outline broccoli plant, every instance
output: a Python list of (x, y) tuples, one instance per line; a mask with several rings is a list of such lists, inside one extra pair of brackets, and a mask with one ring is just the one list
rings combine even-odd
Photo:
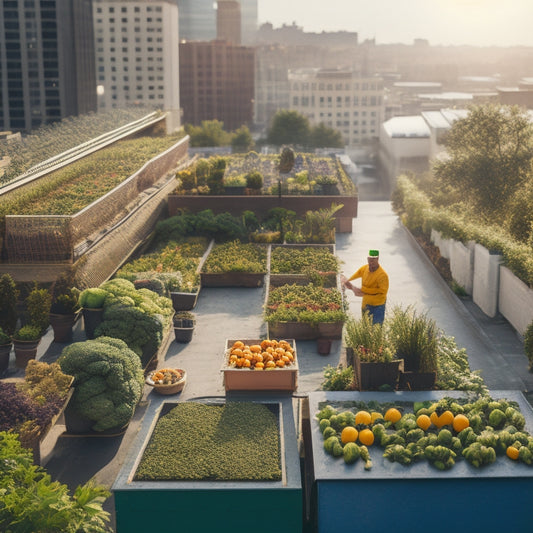
[(140, 359), (122, 340), (116, 338), (100, 337), (96, 339), (74, 343), (64, 348), (58, 362), (63, 372), (74, 376), (74, 391), (70, 406), (82, 416), (94, 422), (92, 429), (99, 432), (112, 428), (119, 428), (128, 424), (142, 395), (144, 380)]

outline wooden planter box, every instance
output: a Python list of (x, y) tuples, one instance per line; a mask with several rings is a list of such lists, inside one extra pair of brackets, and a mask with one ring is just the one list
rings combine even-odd
[(269, 338), (284, 339), (289, 338), (297, 340), (313, 340), (321, 337), (318, 331), (318, 327), (306, 322), (272, 322), (267, 323), (268, 335)]
[[(294, 350), (294, 362), (290, 366), (271, 370), (256, 370), (245, 368), (239, 368), (233, 367), (228, 364), (228, 351), (237, 339), (228, 339), (226, 342), (223, 364), (221, 370), (226, 391), (263, 391), (267, 390), (276, 391), (295, 391), (297, 387), (298, 371), (298, 363), (296, 351), (296, 344), (294, 339), (288, 339), (284, 338), (291, 346)], [(262, 340), (256, 339), (241, 339), (246, 345), (260, 344)]]
[[(115, 506), (116, 526), (117, 532), (140, 533), (167, 533), (171, 531), (183, 531), (189, 533), (211, 533), (216, 532), (253, 533), (293, 533), (303, 531), (303, 499), (298, 446), (291, 396), (270, 395), (264, 398), (239, 396), (235, 401), (250, 401), (263, 403), (278, 412), (280, 433), (282, 479), (278, 481), (211, 481), (207, 480), (191, 481), (138, 481), (134, 479), (137, 467), (159, 417), (178, 404), (174, 402), (151, 402), (136, 438), (122, 467), (112, 487)], [(258, 515), (258, 508), (271, 510)], [(225, 398), (213, 398), (212, 401), (225, 401)]]
[(400, 371), (398, 387), (401, 390), (430, 390), (434, 389), (436, 378), (436, 372), (410, 372)]
[(200, 289), (197, 291), (192, 293), (180, 292), (171, 292), (170, 297), (172, 301), (173, 307), (176, 312), (181, 311), (187, 311), (192, 310), (196, 306), (199, 293)]
[(223, 273), (202, 273), (200, 274), (201, 280), (201, 285), (204, 287), (239, 287), (254, 288), (263, 286), (266, 273), (227, 272)]
[(353, 366), (354, 372), (356, 389), (361, 390), (376, 390), (385, 385), (389, 385), (393, 391), (397, 388), (400, 372), (403, 368), (403, 360), (396, 360), (389, 362), (362, 362), (357, 354), (350, 347), (346, 347), (346, 354), (347, 362)]

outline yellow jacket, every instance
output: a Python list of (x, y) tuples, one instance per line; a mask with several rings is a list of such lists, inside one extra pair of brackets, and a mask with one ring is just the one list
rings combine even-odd
[(368, 264), (361, 266), (348, 280), (349, 281), (360, 278), (362, 279), (361, 289), (364, 294), (362, 301), (362, 308), (364, 308), (368, 305), (376, 306), (385, 304), (389, 286), (389, 280), (386, 272), (380, 265), (375, 272), (370, 272)]

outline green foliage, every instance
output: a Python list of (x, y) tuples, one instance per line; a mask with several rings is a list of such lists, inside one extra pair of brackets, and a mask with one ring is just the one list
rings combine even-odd
[(505, 219), (505, 209), (508, 202), (529, 177), (533, 155), (533, 128), (527, 113), (516, 106), (483, 105), (471, 107), (467, 116), (456, 121), (447, 135), (445, 143), (450, 157), (438, 161), (434, 166), (434, 174), (440, 184), (458, 190), (470, 207), (477, 209), (486, 218), (501, 222)]
[(258, 171), (253, 171), (245, 174), (246, 183), (246, 187), (256, 190), (260, 190), (263, 185), (263, 178), (262, 174)]
[(104, 290), (95, 286), (94, 288), (88, 288), (84, 290), (80, 293), (79, 300), (79, 306), (83, 308), (90, 308), (95, 309), (102, 308), (104, 304), (105, 299), (108, 293)]
[(271, 253), (271, 259), (270, 270), (272, 274), (285, 273), (299, 274), (314, 271), (324, 274), (333, 272), (337, 273), (339, 269), (339, 259), (328, 248), (322, 247), (307, 247), (301, 248), (279, 247), (273, 247)]
[(16, 433), (0, 432), (0, 494), (2, 494), (2, 504), (0, 508), (0, 530), (8, 532), (28, 532), (103, 533), (112, 531), (109, 525), (109, 513), (103, 510), (102, 505), (111, 494), (107, 489), (90, 481), (77, 487), (71, 497), (67, 485), (52, 480), (46, 470), (33, 464), (32, 452), (22, 447)]
[(205, 120), (207, 121), (202, 121), (201, 126), (195, 126), (191, 124), (186, 124), (184, 128), (186, 133), (190, 136), (190, 145), (193, 147), (210, 147), (225, 146), (229, 145), (231, 136), (223, 128), (223, 122), (216, 120)]
[(310, 130), (309, 120), (306, 117), (295, 111), (287, 110), (280, 110), (274, 116), (270, 127), (267, 134), (267, 140), (269, 144), (278, 145), (291, 145), (307, 146)]
[[(265, 405), (259, 403), (238, 401), (217, 405), (209, 405), (198, 402), (181, 402), (167, 414), (159, 418), (134, 476), (134, 480), (281, 480), (281, 471), (279, 433), (276, 415)], [(230, 450), (253, 450), (253, 453), (230, 452)]]
[(328, 364), (324, 369), (324, 380), (321, 385), (321, 390), (340, 391), (352, 390), (354, 379), (354, 374), (352, 366), (344, 367), (341, 365), (334, 367)]
[(11, 334), (13, 333), (16, 327), (17, 319), (17, 310), (16, 306), (18, 297), (18, 291), (15, 283), (12, 277), (8, 274), (3, 274), (0, 278), (0, 326), (6, 333)]
[(295, 155), (293, 149), (289, 147), (284, 147), (281, 152), (279, 166), (278, 168), (280, 173), (284, 173), (285, 174), (291, 172), (294, 166), (295, 159)]
[(232, 152), (247, 152), (253, 148), (255, 144), (249, 129), (246, 125), (243, 125), (234, 132), (231, 139)]
[(311, 128), (309, 139), (309, 146), (313, 148), (319, 148), (323, 147), (334, 148), (343, 148), (345, 144), (342, 135), (339, 131), (329, 127), (321, 123)]
[(13, 339), (24, 341), (35, 341), (41, 338), (43, 334), (41, 330), (38, 326), (28, 324), (28, 325), (23, 326), (15, 331), (13, 335)]
[(399, 177), (392, 199), (393, 208), (410, 231), (419, 230), (428, 235), (431, 229), (439, 231), (443, 237), (458, 240), (465, 244), (469, 241), (474, 241), (484, 246), (490, 251), (500, 253), (504, 260), (504, 264), (520, 279), (533, 288), (533, 257), (531, 243), (523, 243), (513, 240), (502, 226), (488, 225), (478, 218), (468, 216), (467, 210), (459, 206), (433, 207), (427, 195), (420, 190), (412, 179), (404, 175)]
[(11, 336), (9, 335), (0, 327), (0, 346), (2, 345), (11, 344)]
[(180, 183), (181, 188), (187, 191), (189, 191), (196, 186), (196, 176), (192, 169), (188, 168), (190, 169), (186, 169), (179, 171), (176, 175), (176, 179), (178, 179)]
[(233, 241), (214, 246), (207, 258), (202, 268), (202, 272), (209, 273), (236, 272), (261, 273), (266, 273), (267, 266), (266, 262), (267, 256), (266, 247), (252, 243), (242, 243), (238, 241)]
[(218, 195), (223, 194), (224, 190), (224, 177), (226, 166), (226, 159), (222, 157), (218, 157), (213, 159), (210, 174), (207, 176), (206, 181), (210, 194), (214, 195)]
[(528, 326), (525, 332), (524, 337), (524, 348), (525, 354), (528, 358), (529, 362), (529, 368), (530, 372), (533, 371), (533, 320)]
[(52, 302), (50, 310), (51, 313), (62, 314), (73, 314), (79, 310), (79, 297), (80, 291), (74, 286), (74, 273), (71, 269), (60, 273), (52, 285), (51, 289), (52, 297)]
[(352, 316), (347, 317), (344, 329), (344, 341), (347, 347), (352, 348), (359, 356), (362, 362), (389, 362), (393, 359), (394, 347), (387, 334), (387, 329), (381, 324), (374, 324), (369, 314), (370, 313), (364, 312), (359, 320)]
[(389, 337), (393, 343), (396, 354), (398, 358), (404, 359), (404, 365), (406, 370), (418, 372), (428, 372), (437, 371), (438, 363), (438, 329), (436, 323), (425, 314), (419, 314), (410, 306), (404, 309), (397, 305), (392, 311), (392, 316), (386, 321), (389, 332)]
[(49, 290), (45, 288), (41, 288), (35, 283), (33, 288), (26, 299), (29, 320), (30, 324), (37, 326), (43, 334), (49, 326), (49, 315), (52, 303), (52, 296)]
[(144, 380), (140, 359), (120, 338), (99, 337), (97, 339), (74, 343), (64, 348), (58, 361), (63, 372), (74, 376), (74, 393), (71, 400), (73, 408), (83, 416), (94, 422), (92, 429), (97, 432), (113, 428), (121, 428), (129, 422), (142, 395)]

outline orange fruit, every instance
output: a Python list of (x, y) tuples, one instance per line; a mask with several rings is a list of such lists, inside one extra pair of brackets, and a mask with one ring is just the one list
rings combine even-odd
[(514, 460), (517, 460), (519, 456), (519, 449), (513, 446), (508, 446), (506, 451), (506, 455), (510, 458)]
[(345, 444), (349, 442), (354, 442), (356, 441), (358, 437), (358, 433), (357, 429), (352, 426), (347, 426), (342, 430), (341, 435), (341, 441), (344, 445)]
[(359, 441), (364, 445), (369, 446), (373, 444), (374, 440), (374, 436), (373, 432), (369, 429), (365, 428), (359, 432)]
[(384, 419), (393, 423), (394, 423), (398, 422), (401, 418), (401, 414), (399, 410), (395, 408), (389, 408), (385, 414)]
[(372, 421), (372, 419), (371, 414), (367, 411), (363, 410), (356, 412), (355, 419), (355, 423), (356, 425), (361, 424), (370, 425)]
[(377, 412), (372, 412), (371, 415), (371, 421), (372, 425), (376, 420), (383, 418), (383, 416), (381, 413)]
[(434, 411), (430, 414), (430, 420), (435, 426), (440, 427), (438, 424), (439, 424), (439, 418), (438, 414)]
[(445, 410), (438, 418), (438, 427), (441, 427), (445, 425), (449, 425), (453, 424), (454, 418), (454, 416), (452, 412), (448, 410)]
[(469, 420), (465, 415), (461, 414), (457, 414), (454, 418), (453, 422), (453, 426), (454, 430), (458, 433), (469, 426)]
[(430, 417), (424, 414), (418, 416), (416, 420), (417, 424), (417, 426), (425, 431), (429, 428), (432, 423)]

